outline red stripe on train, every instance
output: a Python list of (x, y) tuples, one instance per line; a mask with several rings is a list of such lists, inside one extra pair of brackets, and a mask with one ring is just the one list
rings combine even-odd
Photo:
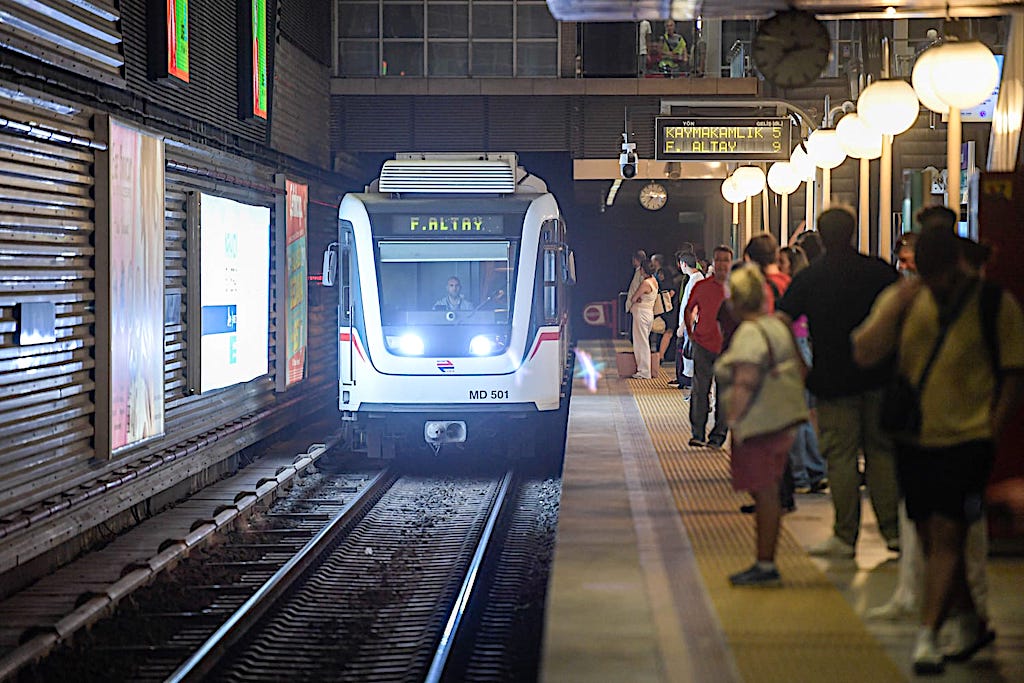
[(350, 335), (350, 333), (345, 331), (340, 331), (339, 336), (339, 340), (342, 342), (347, 342), (351, 341), (354, 344), (355, 348), (361, 359), (366, 360), (361, 349), (357, 335)]
[(529, 359), (531, 360), (536, 354), (542, 342), (547, 341), (558, 341), (560, 338), (560, 333), (556, 331), (554, 332), (544, 332), (540, 333), (530, 354)]

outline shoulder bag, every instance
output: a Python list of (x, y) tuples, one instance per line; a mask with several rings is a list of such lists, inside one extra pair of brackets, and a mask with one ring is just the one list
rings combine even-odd
[(653, 310), (654, 315), (661, 315), (672, 311), (674, 307), (674, 304), (671, 297), (670, 291), (666, 290), (662, 290), (657, 293)]
[(921, 392), (943, 345), (949, 330), (958, 317), (970, 293), (968, 288), (961, 296), (948, 320), (941, 324), (938, 337), (917, 383), (913, 383), (897, 369), (884, 389), (882, 397), (880, 423), (881, 429), (900, 441), (915, 440), (920, 434), (922, 423), (921, 400)]

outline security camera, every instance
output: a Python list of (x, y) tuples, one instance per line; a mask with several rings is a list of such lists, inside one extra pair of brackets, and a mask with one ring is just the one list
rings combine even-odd
[(636, 144), (628, 142), (628, 133), (622, 133), (623, 142), (619, 159), (621, 177), (627, 179), (633, 178), (637, 172), (637, 165), (638, 159), (636, 153)]

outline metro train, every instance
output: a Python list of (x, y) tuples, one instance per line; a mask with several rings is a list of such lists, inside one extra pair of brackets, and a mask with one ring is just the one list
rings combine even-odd
[(569, 325), (569, 294), (576, 270), (559, 205), (542, 180), (522, 170), (514, 153), (449, 154), (404, 153), (384, 162), (380, 176), (361, 193), (348, 193), (340, 203), (338, 241), (324, 253), (324, 284), (338, 288), (338, 407), (354, 448), (379, 458), (482, 451), (510, 459), (552, 455), (563, 447), (574, 356)]

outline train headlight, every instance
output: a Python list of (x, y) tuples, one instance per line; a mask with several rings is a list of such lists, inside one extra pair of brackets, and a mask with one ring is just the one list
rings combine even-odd
[(419, 356), (423, 355), (425, 347), (423, 340), (420, 336), (411, 333), (407, 333), (400, 336), (386, 336), (386, 341), (389, 348), (404, 355), (413, 356)]
[(469, 347), (471, 354), (478, 356), (486, 356), (493, 355), (502, 351), (505, 347), (505, 342), (503, 337), (491, 335), (477, 335), (471, 339)]

